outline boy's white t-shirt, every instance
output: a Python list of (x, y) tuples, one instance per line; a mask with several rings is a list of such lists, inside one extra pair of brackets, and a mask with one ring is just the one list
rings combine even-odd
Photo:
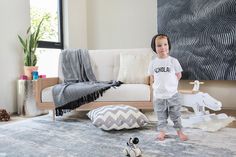
[(176, 73), (182, 72), (183, 70), (179, 62), (176, 58), (169, 56), (166, 58), (158, 58), (158, 57), (152, 60), (149, 65), (148, 74), (154, 76), (153, 90), (154, 98), (162, 99), (166, 99), (170, 98), (175, 94), (177, 93), (178, 83), (179, 81), (176, 75)]

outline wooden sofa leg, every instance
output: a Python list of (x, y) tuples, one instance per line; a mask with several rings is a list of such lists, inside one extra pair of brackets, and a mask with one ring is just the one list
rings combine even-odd
[(55, 121), (55, 109), (53, 109), (53, 116), (52, 114), (53, 118), (53, 121)]

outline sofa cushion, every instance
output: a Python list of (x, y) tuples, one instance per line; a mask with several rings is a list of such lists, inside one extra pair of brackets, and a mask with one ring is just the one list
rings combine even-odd
[(114, 130), (129, 129), (138, 128), (144, 126), (148, 123), (148, 121), (147, 117), (136, 108), (130, 106), (120, 105), (122, 106), (112, 105), (108, 105), (110, 106), (105, 106), (92, 110), (87, 114), (90, 119), (95, 126), (104, 130)]
[(113, 52), (112, 49), (110, 53), (108, 50), (89, 50), (90, 59), (92, 67), (94, 74), (95, 75), (97, 80), (102, 81), (116, 80), (114, 78), (118, 72), (119, 69), (117, 69), (119, 62), (118, 64), (119, 58), (119, 52)]
[[(150, 101), (150, 86), (145, 84), (122, 84), (122, 85), (116, 88), (111, 88), (104, 93), (102, 97), (100, 97), (95, 101)], [(47, 87), (49, 88), (45, 88), (42, 92), (42, 101), (45, 102), (53, 102), (52, 91), (52, 87)]]
[(120, 54), (120, 66), (117, 80), (121, 81), (125, 83), (138, 84), (138, 83), (143, 84), (147, 84), (149, 83), (148, 70), (148, 66), (151, 60), (151, 53), (142, 54), (136, 53), (138, 54)]
[(91, 63), (93, 70), (94, 73), (97, 79), (97, 80), (102, 81), (116, 80), (118, 76), (120, 65), (120, 54), (141, 54), (145, 55), (150, 54), (148, 55), (153, 55), (153, 53), (151, 49), (149, 48), (139, 48), (137, 49), (114, 49), (94, 50), (89, 50), (89, 52)]

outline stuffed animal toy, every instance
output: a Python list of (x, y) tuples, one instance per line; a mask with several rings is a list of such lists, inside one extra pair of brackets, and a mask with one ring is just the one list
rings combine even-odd
[(139, 144), (139, 140), (136, 136), (135, 138), (130, 138), (128, 142), (127, 141), (127, 146), (123, 151), (126, 156), (135, 157), (141, 156), (142, 152), (141, 152), (140, 148), (137, 147), (138, 142)]
[(0, 121), (8, 121), (10, 118), (10, 116), (5, 109), (0, 109)]

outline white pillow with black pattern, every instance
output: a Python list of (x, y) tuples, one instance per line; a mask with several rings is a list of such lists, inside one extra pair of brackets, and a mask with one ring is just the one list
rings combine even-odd
[(90, 118), (92, 122), (95, 126), (104, 130), (115, 130), (130, 129), (142, 127), (146, 125), (149, 121), (146, 116), (137, 109), (137, 108), (129, 106), (121, 105), (108, 105), (110, 106), (105, 106), (92, 110), (91, 111), (87, 113), (88, 117)]

